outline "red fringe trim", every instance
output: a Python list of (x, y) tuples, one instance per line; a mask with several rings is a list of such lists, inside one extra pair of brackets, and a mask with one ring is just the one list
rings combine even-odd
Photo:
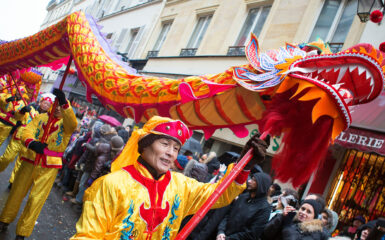
[(297, 99), (303, 95), (303, 93), (290, 100), (295, 88), (284, 93), (275, 95), (271, 103), (267, 108), (262, 119), (259, 123), (262, 132), (267, 130), (271, 135), (278, 136), (284, 133), (282, 141), (283, 145), (279, 153), (275, 155), (272, 166), (277, 178), (284, 182), (291, 180), (292, 184), (296, 187), (306, 182), (323, 161), (328, 148), (329, 143), (332, 131), (333, 119), (328, 116), (321, 116), (313, 125), (311, 117), (311, 113), (314, 105), (319, 99), (304, 102)]

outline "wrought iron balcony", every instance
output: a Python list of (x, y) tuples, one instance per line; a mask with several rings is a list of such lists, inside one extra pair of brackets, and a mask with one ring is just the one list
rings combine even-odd
[(147, 58), (153, 57), (157, 57), (159, 52), (160, 51), (148, 51)]
[(180, 56), (195, 56), (197, 51), (197, 48), (183, 48), (182, 50), (181, 48)]
[(333, 53), (337, 53), (337, 52), (341, 51), (342, 48), (344, 44), (342, 41), (342, 43), (338, 42), (333, 42), (335, 43), (329, 43), (330, 48)]
[(229, 46), (229, 48), (227, 54), (229, 56), (245, 56), (245, 46)]

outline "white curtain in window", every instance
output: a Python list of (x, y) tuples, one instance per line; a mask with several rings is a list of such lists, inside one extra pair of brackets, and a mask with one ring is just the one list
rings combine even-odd
[(155, 45), (154, 46), (153, 51), (159, 51), (164, 42), (166, 38), (172, 23), (170, 22), (163, 24), (162, 29), (159, 35)]
[(319, 37), (323, 40), (327, 42), (339, 43), (343, 43), (349, 31), (355, 15), (357, 7), (357, 0), (326, 0), (324, 4), (318, 19), (311, 35), (309, 41), (315, 41)]
[(265, 7), (261, 7), (250, 9), (249, 13), (242, 28), (239, 36), (235, 44), (235, 46), (244, 46), (247, 40), (250, 36), (251, 32), (255, 34), (257, 36), (259, 36), (267, 17), (271, 8), (271, 6), (263, 6)]
[(211, 21), (212, 15), (207, 15), (209, 16), (200, 17), (191, 37), (187, 45), (187, 48), (198, 48), (203, 37)]

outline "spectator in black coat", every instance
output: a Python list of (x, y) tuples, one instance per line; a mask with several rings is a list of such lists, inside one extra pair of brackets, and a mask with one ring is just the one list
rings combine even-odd
[(295, 208), (289, 205), (285, 207), (283, 214), (279, 214), (274, 217), (266, 226), (263, 232), (262, 239), (267, 240), (273, 239), (278, 240), (325, 240), (329, 238), (325, 233), (322, 226), (322, 221), (318, 217), (318, 216), (324, 208), (320, 203), (312, 199), (303, 201), (299, 210), (297, 214)]
[(385, 219), (384, 217), (380, 217), (380, 218), (374, 221), (375, 222), (375, 226), (370, 233), (366, 240), (381, 240), (385, 239)]
[(250, 240), (258, 239), (262, 233), (265, 226), (268, 221), (270, 215), (271, 207), (267, 200), (267, 193), (272, 182), (271, 177), (267, 174), (262, 172), (258, 172), (253, 174), (247, 183), (247, 188), (248, 192), (241, 194), (233, 203), (229, 212), (219, 225), (218, 230), (217, 240), (241, 239)]

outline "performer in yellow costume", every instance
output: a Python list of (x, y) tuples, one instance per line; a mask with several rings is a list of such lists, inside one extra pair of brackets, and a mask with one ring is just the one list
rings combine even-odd
[[(77, 233), (70, 239), (74, 240), (89, 239), (121, 239), (125, 240), (132, 239), (173, 239), (177, 235), (181, 222), (184, 217), (195, 213), (211, 195), (218, 185), (201, 183), (180, 173), (169, 171), (171, 164), (176, 158), (182, 145), (190, 136), (189, 130), (183, 122), (157, 116), (151, 118), (142, 129), (135, 130), (121, 154), (112, 164), (112, 173), (100, 178), (87, 190), (83, 200), (83, 212), (76, 226)], [(231, 203), (233, 199), (245, 189), (245, 184), (250, 170), (243, 170), (215, 204), (214, 208), (222, 207)], [(260, 148), (263, 158), (266, 151), (266, 145)]]
[[(14, 88), (12, 91), (12, 95), (8, 93), (0, 93), (0, 146), (10, 134), (13, 134), (12, 130), (15, 131), (17, 127), (21, 126), (21, 121), (26, 117), (28, 110), (25, 105), (18, 91)], [(25, 93), (25, 88), (20, 86), (20, 91), (23, 95), (24, 99), (28, 101), (28, 97)]]
[(45, 202), (49, 194), (57, 174), (58, 170), (62, 165), (62, 161), (61, 157), (66, 147), (73, 132), (77, 126), (77, 121), (73, 111), (61, 90), (55, 89), (54, 94), (57, 98), (60, 105), (54, 109), (54, 117), (45, 142), (39, 141), (43, 135), (44, 129), (47, 124), (49, 117), (47, 113), (38, 115), (25, 127), (21, 138), (28, 150), (21, 156), (22, 163), (17, 173), (11, 190), (4, 208), (0, 216), (0, 231), (5, 231), (8, 224), (12, 222), (16, 217), (23, 199), (31, 188), (27, 203), (19, 219), (16, 229), (17, 239), (20, 240), (31, 235), (36, 221)]
[(22, 152), (26, 151), (26, 148), (21, 140), (21, 138), (23, 131), (25, 125), (32, 121), (32, 117), (34, 118), (39, 114), (47, 112), (51, 106), (52, 102), (52, 99), (48, 97), (43, 97), (39, 103), (38, 109), (35, 110), (35, 108), (31, 106), (30, 113), (24, 119), (22, 123), (23, 127), (18, 128), (14, 133), (13, 136), (4, 153), (0, 158), (0, 172), (4, 171), (7, 167), (16, 157), (18, 155), (17, 161), (16, 161), (14, 169), (9, 180), (10, 184), (8, 188), (10, 188), (13, 182), (16, 173), (21, 164), (20, 156)]

